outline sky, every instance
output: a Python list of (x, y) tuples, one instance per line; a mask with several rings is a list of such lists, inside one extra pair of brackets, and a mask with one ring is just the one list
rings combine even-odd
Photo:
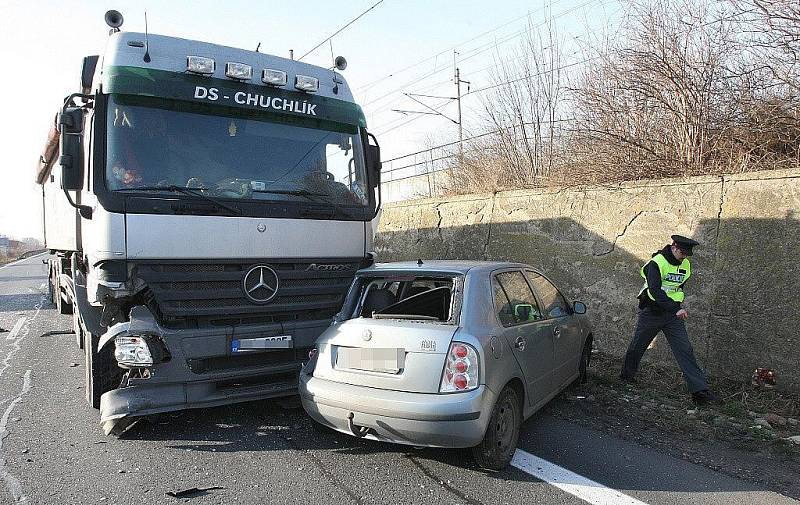
[[(248, 1), (72, 1), (0, 0), (0, 60), (5, 64), (0, 81), (0, 96), (4, 97), (0, 136), (3, 162), (0, 169), (0, 235), (41, 238), (41, 188), (34, 183), (34, 167), (54, 115), (66, 95), (78, 91), (82, 56), (102, 53), (108, 33), (103, 17), (107, 9), (116, 9), (124, 15), (123, 31), (144, 31), (144, 14), (146, 10), (149, 32), (255, 50), (260, 42), (260, 51), (287, 57), (291, 48), (298, 58), (378, 0)], [(462, 80), (470, 81), (471, 90), (492, 84), (497, 61), (512, 60), (526, 27), (540, 28), (549, 11), (561, 37), (576, 48), (587, 41), (586, 34), (606, 29), (621, 10), (619, 0), (551, 0), (547, 2), (516, 0), (385, 0), (331, 40), (333, 54), (345, 56), (349, 65), (343, 73), (365, 113), (370, 131), (378, 136), (384, 160), (458, 139), (457, 126), (447, 118), (429, 115), (404, 115), (391, 109), (427, 110), (402, 94), (407, 91), (449, 98), (455, 95), (452, 70), (455, 48)], [(482, 100), (491, 100), (490, 93), (475, 93), (462, 99), (463, 124), (467, 134), (478, 129)], [(325, 44), (302, 61), (331, 67), (331, 45)], [(456, 118), (455, 102), (447, 99), (421, 98), (427, 105), (438, 107), (451, 118)]]

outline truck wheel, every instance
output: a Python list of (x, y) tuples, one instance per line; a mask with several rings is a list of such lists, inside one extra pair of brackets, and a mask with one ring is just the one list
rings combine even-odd
[(73, 311), (73, 330), (75, 337), (76, 343), (79, 349), (84, 349), (84, 338), (82, 326), (80, 320), (80, 316), (77, 311)]
[(55, 278), (55, 294), (54, 292), (56, 306), (60, 314), (72, 314), (72, 304), (64, 301), (64, 294), (62, 291), (58, 273), (56, 271)]
[(118, 367), (113, 354), (113, 346), (105, 346), (99, 354), (96, 349), (100, 338), (87, 331), (84, 335), (85, 367), (85, 390), (87, 403), (94, 408), (99, 409), (101, 395), (118, 387), (122, 376), (122, 370)]
[(56, 291), (54, 287), (54, 279), (53, 270), (50, 266), (48, 277), (48, 297), (51, 304), (55, 305), (56, 303), (55, 293)]
[(493, 408), (486, 432), (481, 443), (472, 448), (473, 456), (477, 464), (484, 469), (499, 471), (506, 467), (510, 462), (516, 450), (522, 417), (520, 400), (512, 387), (506, 387), (500, 394)]

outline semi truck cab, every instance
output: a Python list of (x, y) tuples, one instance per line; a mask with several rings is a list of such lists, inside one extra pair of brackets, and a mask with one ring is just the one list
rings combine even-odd
[(372, 262), (373, 223), (380, 212), (380, 150), (340, 72), (280, 57), (179, 38), (112, 30), (104, 55), (84, 58), (81, 91), (66, 98), (36, 172), (42, 188), (46, 246), (56, 255), (50, 262), (52, 296), (64, 313), (72, 310), (77, 338), (86, 353), (87, 401), (99, 409), (105, 433), (121, 433), (142, 415), (294, 394), (300, 367), (313, 343), (338, 311), (355, 272)]

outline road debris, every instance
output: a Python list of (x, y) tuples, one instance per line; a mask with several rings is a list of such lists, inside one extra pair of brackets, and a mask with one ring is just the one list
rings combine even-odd
[(211, 491), (225, 489), (221, 486), (212, 486), (210, 487), (201, 488), (195, 487), (186, 489), (174, 492), (170, 491), (164, 493), (168, 496), (175, 498), (191, 498), (203, 496), (207, 495)]
[(761, 387), (768, 389), (774, 388), (776, 385), (776, 375), (774, 371), (770, 369), (762, 368), (757, 368), (753, 373), (751, 380), (751, 384), (754, 386)]
[(773, 427), (778, 426), (787, 426), (787, 419), (777, 414), (773, 413), (768, 413), (765, 418)]
[(58, 330), (48, 331), (40, 335), (39, 334), (39, 338), (61, 335), (65, 335), (69, 334), (70, 335), (74, 334), (74, 331), (70, 329), (71, 330)]

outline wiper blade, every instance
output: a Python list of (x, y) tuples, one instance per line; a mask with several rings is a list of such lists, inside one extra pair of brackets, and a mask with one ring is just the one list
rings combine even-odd
[(302, 189), (298, 190), (282, 190), (274, 189), (276, 190), (268, 189), (253, 189), (252, 192), (255, 193), (278, 194), (287, 195), (294, 195), (307, 197), (311, 199), (310, 197), (315, 196), (326, 196), (322, 193), (311, 192)]
[(340, 212), (349, 217), (354, 217), (351, 213), (342, 209), (339, 203), (329, 198), (325, 193), (313, 192), (304, 189), (292, 190), (278, 190), (264, 189), (262, 190), (253, 190), (253, 193), (283, 194), (290, 195), (302, 196), (311, 201), (317, 203), (325, 203), (333, 206), (336, 213)]
[(114, 191), (134, 192), (135, 191), (162, 191), (175, 192), (198, 197), (214, 204), (218, 207), (228, 211), (232, 214), (237, 216), (242, 214), (240, 210), (230, 206), (214, 198), (204, 194), (200, 191), (206, 191), (211, 189), (203, 187), (199, 188), (190, 188), (174, 185), (167, 186), (146, 186), (130, 188), (122, 188)]

